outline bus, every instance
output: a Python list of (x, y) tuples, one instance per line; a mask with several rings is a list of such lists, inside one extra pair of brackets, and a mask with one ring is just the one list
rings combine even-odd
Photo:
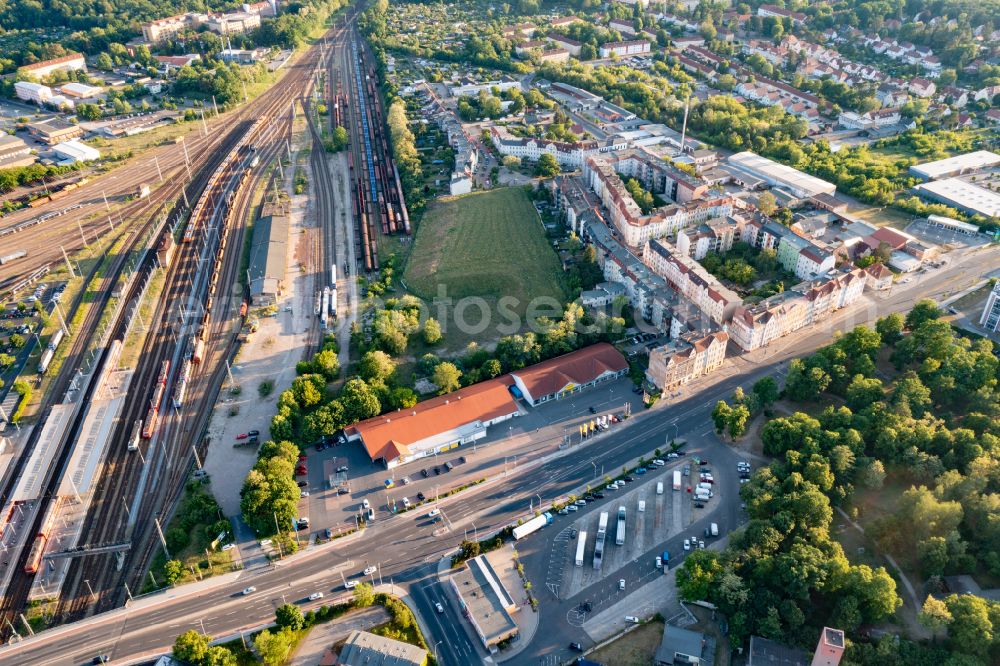
[(578, 535), (578, 539), (575, 562), (575, 566), (582, 567), (584, 560), (584, 553), (586, 545), (587, 531), (580, 531)]

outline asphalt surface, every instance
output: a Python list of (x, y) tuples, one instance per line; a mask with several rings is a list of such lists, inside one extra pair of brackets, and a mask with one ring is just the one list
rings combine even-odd
[[(716, 400), (729, 397), (737, 385), (748, 389), (759, 377), (782, 372), (786, 359), (800, 356), (831, 340), (833, 333), (893, 312), (907, 310), (918, 298), (948, 296), (996, 265), (996, 247), (954, 258), (946, 267), (918, 275), (909, 283), (869, 298), (867, 305), (833, 315), (826, 322), (732, 362), (733, 373), (719, 372), (720, 380), (700, 391), (688, 389), (685, 398), (620, 424), (610, 437), (593, 440), (591, 445), (570, 447), (562, 456), (520, 465), (517, 473), (440, 502), (445, 513), (458, 506), (464, 515), (443, 535), (420, 514), (405, 513), (379, 521), (359, 538), (314, 549), (274, 567), (242, 573), (236, 581), (227, 576), (179, 589), (82, 622), (58, 628), (20, 644), (0, 648), (0, 664), (81, 664), (98, 654), (110, 654), (117, 663), (168, 651), (175, 637), (191, 627), (219, 637), (250, 630), (272, 621), (274, 609), (287, 599), (309, 606), (305, 599), (313, 592), (344, 594), (339, 566), (346, 576), (358, 577), (366, 562), (378, 561), (382, 579), (411, 592), (418, 613), (431, 625), (428, 641), (438, 648), (443, 665), (479, 663), (469, 657), (468, 647), (476, 647), (464, 622), (461, 635), (456, 632), (457, 611), (451, 603), (437, 623), (433, 601), (451, 597), (436, 583), (435, 563), (458, 545), (472, 520), (480, 537), (528, 514), (529, 503), (548, 503), (581, 488), (595, 477), (595, 466), (609, 472), (661, 448), (670, 437), (690, 439), (687, 458), (700, 451), (710, 459), (720, 492), (708, 509), (681, 533), (648, 550), (647, 560), (665, 545), (670, 551), (672, 567), (683, 562), (682, 538), (699, 533), (711, 522), (719, 523), (722, 535), (740, 523), (740, 509), (736, 494), (736, 454), (710, 436), (710, 412)], [(510, 663), (531, 663), (564, 649), (570, 640), (579, 640), (580, 632), (568, 624), (566, 611), (604, 588), (586, 589), (566, 601), (544, 592), (542, 566), (559, 530), (549, 528), (518, 543), (541, 600), (542, 623), (530, 645)], [(609, 577), (636, 579), (652, 566), (642, 558)], [(250, 584), (259, 590), (246, 598), (236, 594)]]

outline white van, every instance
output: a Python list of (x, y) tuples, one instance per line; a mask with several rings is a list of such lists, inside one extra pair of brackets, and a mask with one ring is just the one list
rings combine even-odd
[(657, 482), (656, 489), (656, 494), (661, 495), (663, 494), (663, 483), (661, 482)]
[(716, 537), (720, 536), (719, 535), (719, 529), (717, 523), (712, 522), (710, 526), (710, 532), (711, 536)]
[(641, 500), (638, 503), (638, 512), (644, 512), (645, 510), (645, 501)]

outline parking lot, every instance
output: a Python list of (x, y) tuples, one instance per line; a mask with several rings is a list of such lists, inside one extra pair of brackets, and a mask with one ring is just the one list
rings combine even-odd
[(989, 243), (989, 239), (981, 234), (971, 235), (933, 225), (922, 219), (918, 219), (907, 226), (906, 232), (924, 241), (930, 242), (935, 245), (948, 246), (954, 249), (977, 247)]

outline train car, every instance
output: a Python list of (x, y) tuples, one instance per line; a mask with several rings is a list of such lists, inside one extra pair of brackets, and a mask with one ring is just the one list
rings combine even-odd
[(329, 306), (329, 312), (332, 318), (337, 318), (338, 296), (337, 288), (333, 287), (331, 290), (331, 294)]
[(186, 381), (180, 381), (175, 386), (172, 398), (172, 403), (175, 409), (179, 409), (183, 406), (186, 393), (187, 383)]
[(32, 575), (36, 574), (41, 566), (42, 558), (44, 554), (44, 550), (47, 544), (47, 535), (43, 532), (39, 532), (36, 536), (29, 552), (28, 558), (24, 568), (25, 573)]
[(192, 373), (192, 363), (190, 360), (186, 360), (183, 364), (181, 373), (179, 381), (185, 382), (189, 381)]
[(337, 273), (337, 266), (334, 262), (331, 266), (331, 285), (335, 288), (338, 280)]
[(170, 367), (170, 360), (164, 360), (161, 365), (161, 369), (157, 379), (157, 383), (161, 384), (165, 384), (168, 378)]
[(143, 422), (142, 438), (147, 440), (152, 438), (156, 431), (158, 423), (158, 410), (154, 407), (150, 407)]
[(64, 332), (62, 328), (60, 328), (51, 336), (46, 348), (55, 351), (61, 342), (64, 336)]
[(40, 358), (37, 370), (38, 374), (44, 375), (47, 371), (54, 355), (54, 349), (45, 349)]
[(157, 384), (155, 388), (154, 393), (150, 400), (150, 408), (158, 410), (161, 404), (162, 400), (165, 390), (165, 384)]
[(200, 364), (204, 358), (205, 342), (199, 338), (195, 340), (191, 360), (195, 364)]
[(242, 301), (240, 307), (239, 316), (245, 318), (247, 315), (248, 309), (248, 305), (246, 301)]

